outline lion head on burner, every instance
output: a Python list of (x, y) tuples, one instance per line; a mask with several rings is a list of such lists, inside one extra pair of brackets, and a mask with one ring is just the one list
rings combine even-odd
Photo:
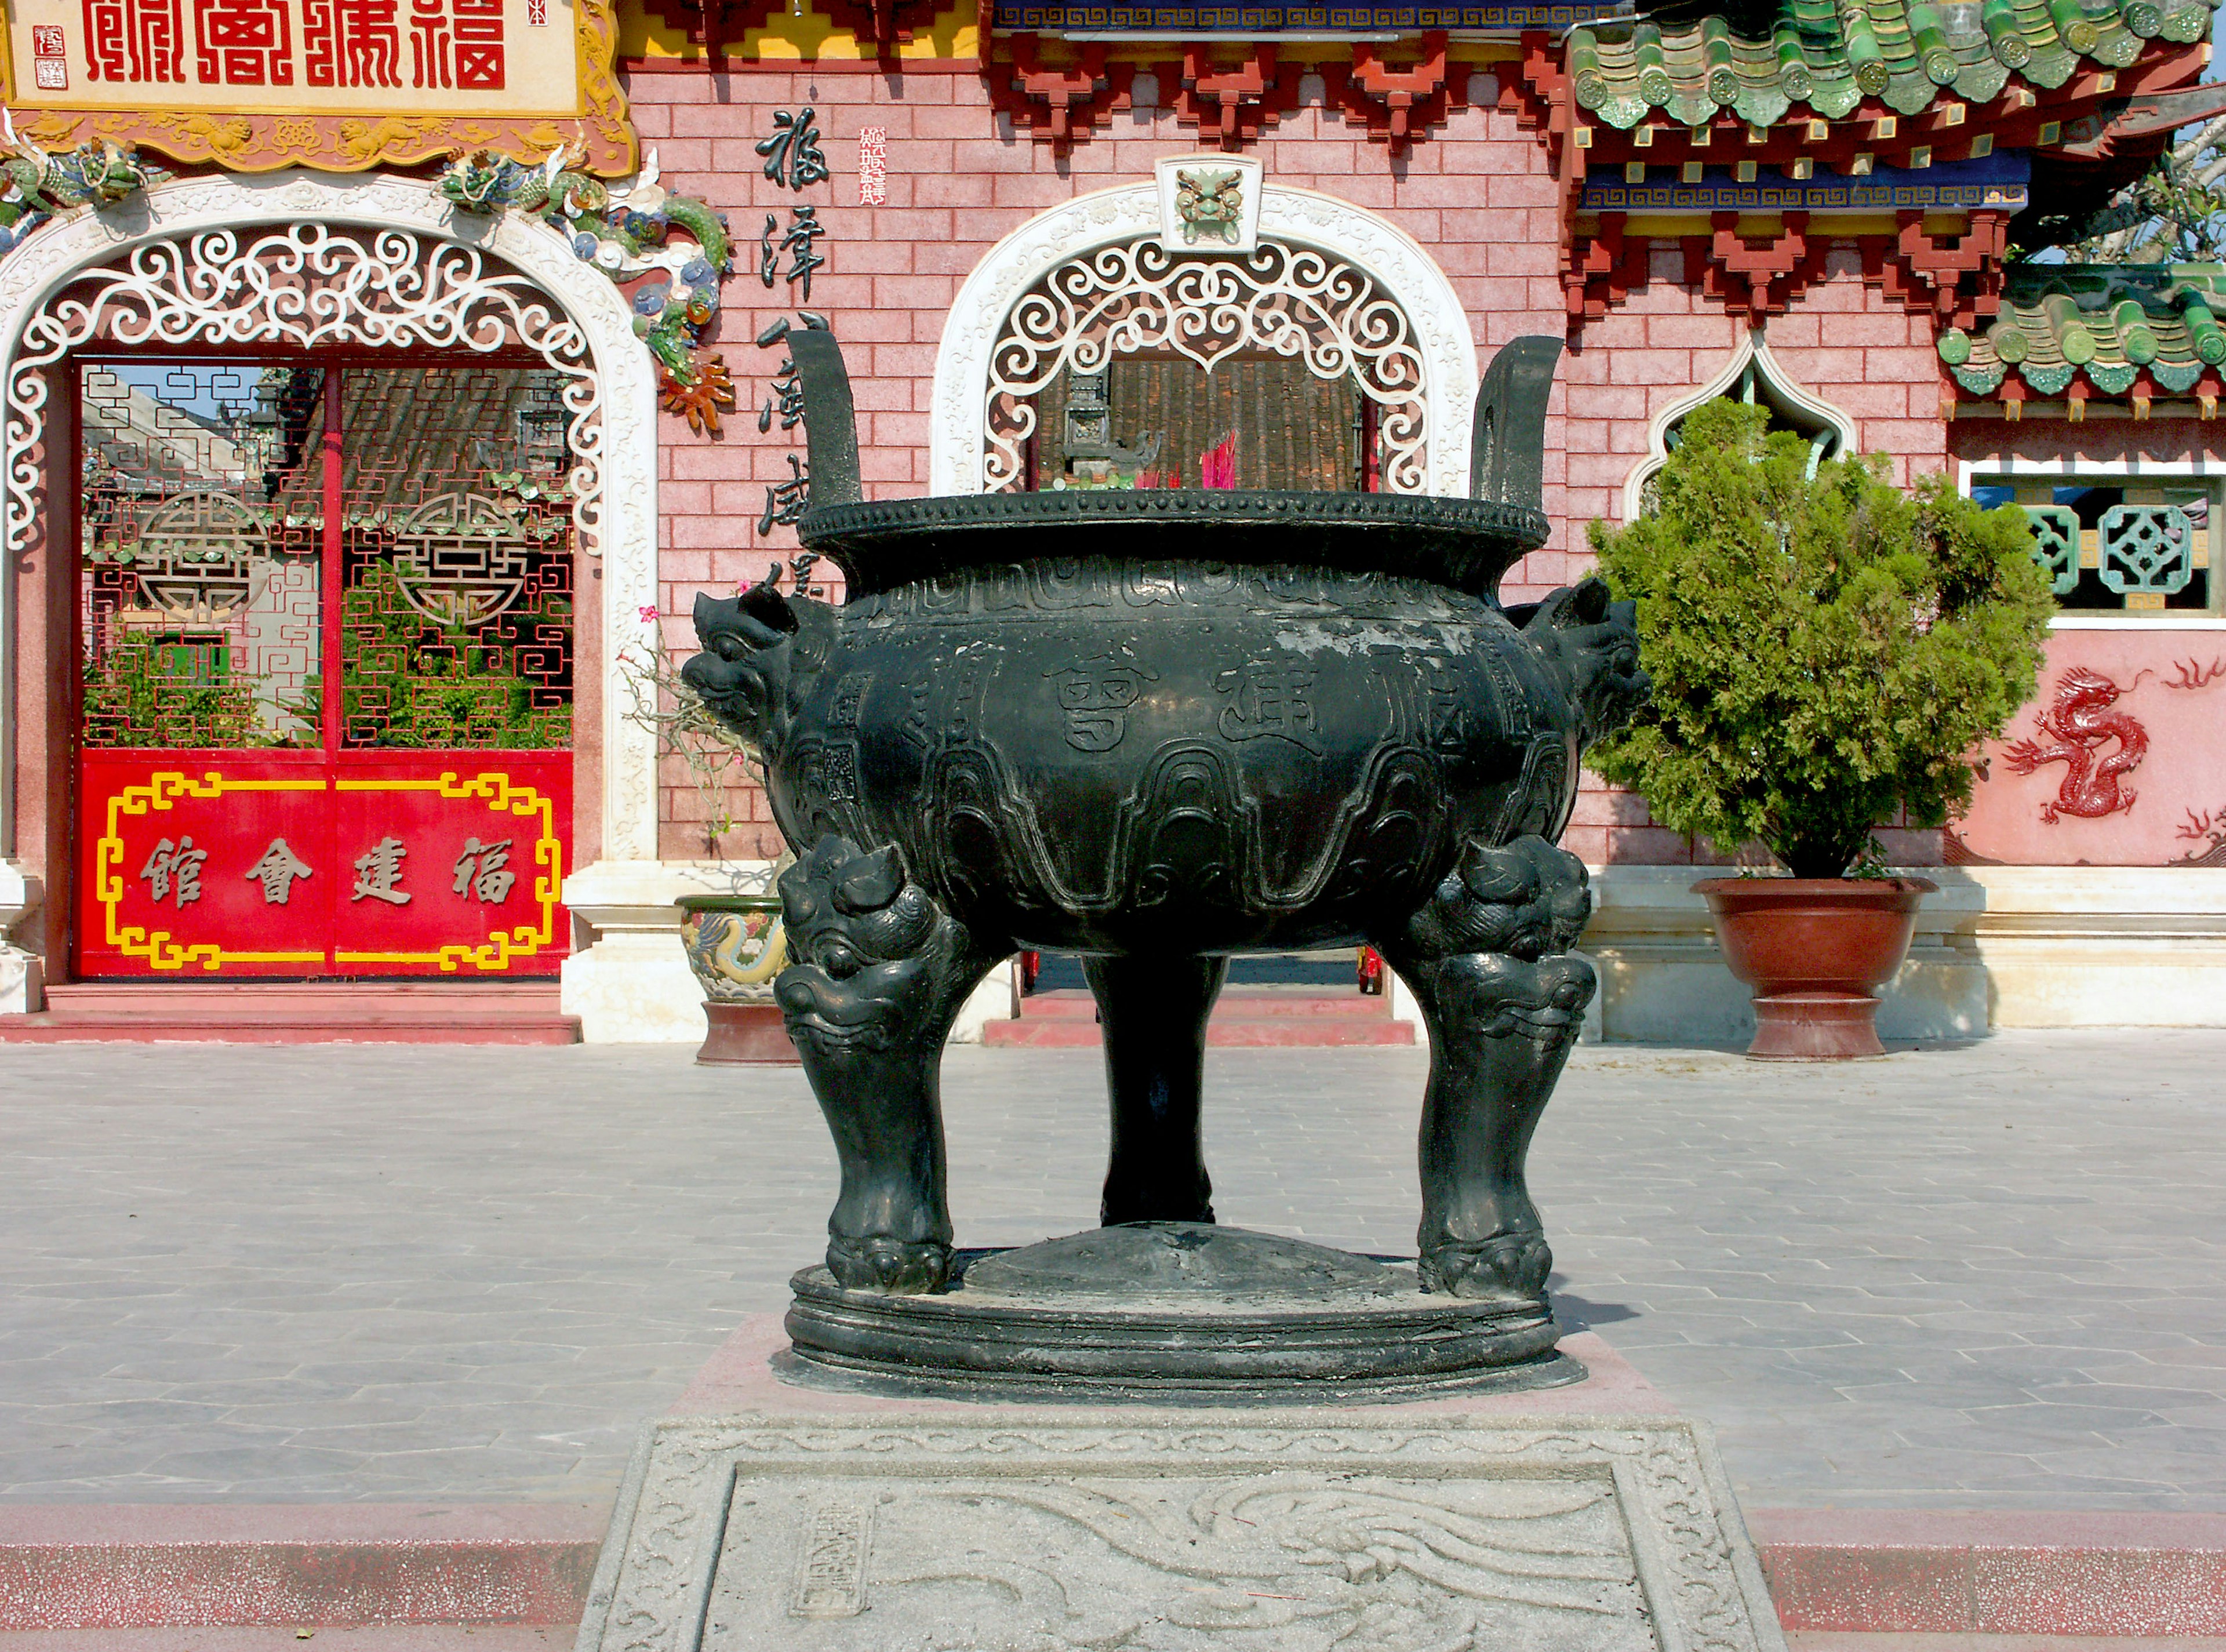
[(1612, 601), (1608, 586), (1598, 578), (1587, 578), (1575, 587), (1560, 588), (1538, 604), (1508, 608), (1507, 615), (1553, 666), (1580, 721), (1580, 740), (1587, 746), (1625, 723), (1651, 696), (1652, 681), (1642, 667), (1634, 601)]
[(780, 569), (776, 565), (765, 580), (726, 600), (698, 594), (692, 615), (702, 651), (682, 667), (681, 678), (719, 721), (761, 751), (777, 749), (784, 743), (797, 699), (824, 662), (833, 640), (834, 618), (824, 603), (785, 596), (776, 587)]

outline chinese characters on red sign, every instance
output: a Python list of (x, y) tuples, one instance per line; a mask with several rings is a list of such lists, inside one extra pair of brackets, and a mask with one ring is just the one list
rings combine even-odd
[[(173, 899), (180, 910), (201, 898), (200, 872), (211, 852), (195, 846), (190, 835), (175, 841), (162, 837), (137, 875), (156, 904)], [(493, 906), (506, 903), (518, 876), (508, 866), (513, 838), (486, 842), (470, 836), (453, 867), (452, 893)], [(408, 905), (413, 897), (403, 886), (407, 844), (391, 834), (384, 836), (353, 863), (356, 876), (349, 899), (374, 899), (396, 906)], [(302, 861), (283, 836), (276, 837), (242, 876), (260, 883), (266, 905), (289, 905), (293, 881), (314, 875), (314, 868)]]

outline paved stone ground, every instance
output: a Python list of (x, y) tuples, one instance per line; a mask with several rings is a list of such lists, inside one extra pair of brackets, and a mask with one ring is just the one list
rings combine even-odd
[[(779, 1307), (788, 1272), (818, 1252), (833, 1164), (809, 1090), (795, 1071), (696, 1069), (683, 1050), (315, 1048), (0, 1045), (0, 1496), (20, 1501), (601, 1499), (612, 1490), (639, 1420), (665, 1407), (741, 1315)], [(1836, 1068), (1759, 1066), (1717, 1052), (1581, 1048), (1534, 1149), (1534, 1180), (1555, 1239), (1563, 1316), (1601, 1331), (1682, 1407), (1712, 1420), (1749, 1505), (2226, 1510), (2226, 1032), (2026, 1033)], [(1208, 1133), (1222, 1219), (1376, 1250), (1411, 1245), (1419, 1051), (1217, 1051)], [(1105, 1134), (1096, 1053), (959, 1049), (946, 1064), (955, 1206), (964, 1243), (1023, 1242), (1088, 1223)]]

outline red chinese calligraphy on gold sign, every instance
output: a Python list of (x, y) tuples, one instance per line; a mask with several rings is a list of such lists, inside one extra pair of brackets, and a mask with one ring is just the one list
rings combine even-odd
[(616, 37), (611, 0), (10, 0), (5, 27), (3, 94), (22, 130), (46, 148), (125, 137), (184, 161), (210, 160), (238, 171), (306, 164), (346, 170), (421, 161), (481, 146), (538, 161), (561, 143), (585, 146), (588, 169), (617, 175), (638, 165), (638, 147), (612, 67)]

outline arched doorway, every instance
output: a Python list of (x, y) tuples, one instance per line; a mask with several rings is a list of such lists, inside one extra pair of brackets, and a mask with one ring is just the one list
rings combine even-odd
[[(1257, 197), (1256, 229), (1239, 245), (1179, 232), (1167, 180), (1090, 194), (1040, 215), (1000, 241), (961, 286), (938, 353), (930, 486), (937, 493), (995, 491), (1072, 480), (1076, 435), (1094, 473), (1110, 449), (1116, 474), (1131, 482), (1139, 468), (1178, 469), (1198, 486), (1195, 429), (1212, 435), (1225, 424), (1243, 453), (1244, 399), (1301, 399), (1307, 421), (1334, 428), (1275, 460), (1254, 430), (1255, 476), (1237, 475), (1237, 485), (1362, 486), (1402, 492), (1466, 494), (1468, 422), (1479, 373), (1470, 322), (1444, 273), (1419, 245), (1385, 219), (1324, 194), (1269, 184), (1251, 158), (1213, 156), (1162, 162), (1161, 171), (1232, 173)], [(1155, 434), (1161, 443), (1148, 466), (1139, 462), (1140, 442)]]
[[(11, 550), (41, 537), (67, 588), (67, 689), (36, 720), (74, 795), (73, 842), (48, 859), (51, 907), (67, 900), (73, 972), (90, 979), (421, 975), (499, 980), (553, 973), (569, 941), (561, 885), (576, 855), (576, 791), (603, 854), (654, 842), (650, 763), (592, 680), (614, 604), (649, 596), (654, 571), (651, 374), (617, 294), (542, 226), (457, 217), (424, 182), (344, 181), (184, 180), (128, 206), (57, 222), (0, 267), (0, 295), (16, 290), (5, 338), (7, 528)], [(600, 715), (582, 729), (571, 715), (582, 700)]]

